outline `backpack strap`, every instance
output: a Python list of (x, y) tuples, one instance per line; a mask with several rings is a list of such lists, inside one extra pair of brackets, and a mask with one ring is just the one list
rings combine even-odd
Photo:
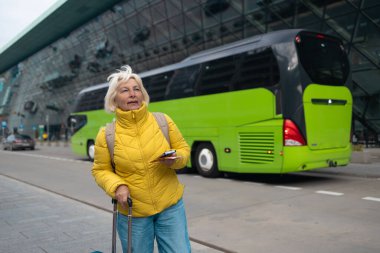
[[(115, 132), (115, 123), (114, 121), (111, 123), (107, 123), (105, 129), (106, 141), (110, 155), (111, 159), (111, 164), (113, 168), (114, 169), (115, 169), (114, 158), (114, 152)], [(169, 144), (170, 147), (170, 145), (169, 128), (168, 123), (164, 114), (165, 113), (157, 112), (153, 112), (153, 114), (165, 138)]]
[(157, 112), (153, 112), (153, 114), (162, 132), (170, 146), (169, 128), (168, 123), (164, 114), (165, 113)]
[(114, 158), (114, 151), (115, 133), (115, 123), (114, 121), (111, 123), (107, 123), (106, 126), (105, 131), (106, 137), (106, 141), (110, 155), (111, 159), (111, 164), (113, 168), (114, 169), (115, 169)]

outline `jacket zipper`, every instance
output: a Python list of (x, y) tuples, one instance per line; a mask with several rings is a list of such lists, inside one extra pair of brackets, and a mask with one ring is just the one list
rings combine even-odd
[(139, 130), (137, 124), (137, 122), (134, 111), (133, 113), (132, 111), (132, 118), (133, 118), (135, 122), (135, 126), (138, 137), (139, 143), (140, 154), (143, 159), (142, 159), (144, 166), (145, 167), (148, 178), (148, 190), (150, 195), (151, 201), (153, 205), (154, 210), (157, 210), (156, 203), (153, 197), (152, 184), (152, 178), (150, 174), (151, 173), (149, 170), (149, 166), (147, 166), (146, 161), (145, 161), (141, 147), (142, 147), (140, 140), (140, 135)]

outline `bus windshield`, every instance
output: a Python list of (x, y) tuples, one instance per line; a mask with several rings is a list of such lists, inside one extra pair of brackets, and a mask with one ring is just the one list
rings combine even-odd
[(344, 85), (348, 77), (349, 71), (349, 63), (343, 46), (339, 40), (329, 36), (320, 34), (307, 32), (301, 32), (296, 38), (296, 45), (300, 61), (303, 67), (310, 77), (312, 82), (319, 84), (338, 86)]

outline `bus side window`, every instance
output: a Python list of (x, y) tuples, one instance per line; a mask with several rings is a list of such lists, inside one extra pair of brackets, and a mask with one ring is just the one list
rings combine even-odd
[(194, 88), (198, 80), (199, 74), (200, 64), (191, 66), (176, 70), (172, 78), (167, 87), (165, 98), (168, 99), (172, 99), (190, 97), (195, 95)]
[(234, 84), (234, 88), (237, 90), (247, 89), (261, 87), (270, 87), (275, 85), (279, 82), (280, 76), (278, 64), (272, 50), (269, 46), (268, 48), (263, 48), (252, 51), (247, 52), (242, 54), (241, 64), (238, 70), (238, 76)]
[(199, 95), (213, 94), (218, 93), (226, 92), (230, 90), (231, 83), (233, 79), (234, 75), (236, 71), (236, 65), (234, 60), (234, 56), (226, 57), (208, 62), (203, 64), (201, 81), (197, 90), (199, 91)]
[(152, 102), (156, 102), (161, 101), (165, 99), (165, 92), (168, 85), (173, 75), (174, 71), (171, 71), (159, 74), (149, 77), (147, 77), (143, 79), (143, 83), (147, 90), (149, 94), (151, 103)]

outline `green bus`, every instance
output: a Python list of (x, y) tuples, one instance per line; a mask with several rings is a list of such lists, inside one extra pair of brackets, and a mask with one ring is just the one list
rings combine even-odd
[[(144, 84), (151, 98), (150, 111), (157, 111), (166, 113), (175, 121), (191, 148), (191, 161), (188, 168), (195, 168), (201, 176), (216, 177), (222, 172), (251, 173), (284, 173), (347, 165), (351, 157), (351, 140), (352, 96), (349, 88), (351, 81), (350, 67), (347, 55), (341, 41), (336, 37), (300, 29), (292, 29), (273, 32), (252, 37), (194, 54), (178, 63), (140, 73)], [(104, 97), (108, 88), (108, 84), (100, 84), (82, 90), (78, 96), (75, 108), (69, 119), (72, 124), (73, 134), (71, 141), (73, 151), (80, 155), (86, 155), (92, 160), (94, 155), (94, 140), (100, 127), (113, 120), (113, 115), (105, 113), (103, 107)]]

